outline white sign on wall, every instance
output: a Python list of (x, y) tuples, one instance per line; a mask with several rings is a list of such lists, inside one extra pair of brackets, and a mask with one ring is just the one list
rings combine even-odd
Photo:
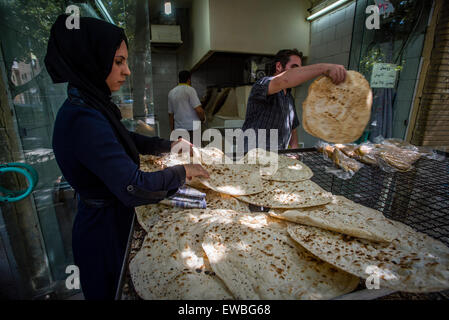
[(397, 72), (396, 67), (397, 69), (397, 64), (381, 63), (375, 63), (373, 67), (371, 79), (370, 84), (372, 88), (394, 88), (396, 84)]

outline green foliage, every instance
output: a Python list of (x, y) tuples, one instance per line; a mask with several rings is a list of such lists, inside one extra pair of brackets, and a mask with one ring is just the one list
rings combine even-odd
[(61, 0), (20, 0), (16, 1), (2, 1), (0, 4), (0, 16), (2, 35), (7, 37), (9, 41), (7, 50), (11, 58), (21, 61), (29, 62), (30, 58), (30, 53), (33, 52), (41, 62), (45, 54), (51, 27), (56, 18), (60, 13), (65, 11), (65, 1)]
[[(92, 16), (95, 11), (99, 17), (102, 17), (94, 2), (90, 0), (83, 1), (49, 0), (0, 0), (0, 27), (2, 30), (2, 35), (7, 37), (9, 50), (7, 50), (9, 54), (7, 58), (15, 59), (19, 61), (30, 62), (30, 53), (33, 52), (41, 62), (45, 55), (51, 27), (58, 15), (65, 13), (66, 7), (71, 4), (79, 5), (82, 16)], [(124, 28), (131, 44), (134, 40), (135, 26), (134, 11), (135, 13), (135, 0), (108, 0), (103, 3), (117, 26)]]

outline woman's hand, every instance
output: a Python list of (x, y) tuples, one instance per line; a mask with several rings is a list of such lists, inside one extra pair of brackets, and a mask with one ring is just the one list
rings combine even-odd
[(183, 153), (189, 151), (190, 155), (193, 155), (193, 144), (186, 140), (181, 138), (179, 138), (179, 139), (171, 144), (171, 152), (174, 153)]
[(197, 164), (186, 164), (188, 165), (184, 165), (184, 166), (186, 173), (186, 177), (189, 181), (190, 180), (195, 177), (202, 177), (207, 179), (210, 177), (209, 174), (201, 165)]

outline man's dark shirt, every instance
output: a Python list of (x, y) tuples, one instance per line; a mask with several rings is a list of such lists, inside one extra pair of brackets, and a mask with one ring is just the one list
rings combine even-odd
[[(287, 89), (287, 94), (282, 90), (276, 94), (268, 95), (268, 90), (269, 84), (273, 77), (264, 77), (255, 83), (251, 91), (248, 101), (246, 115), (242, 130), (254, 129), (257, 137), (257, 129), (267, 129), (266, 140), (266, 146), (261, 143), (257, 143), (257, 147), (263, 148), (267, 150), (274, 149), (287, 149), (290, 139), (292, 131), (299, 126), (299, 122), (294, 102), (294, 98), (291, 94), (291, 89)], [(270, 129), (278, 129), (278, 144), (277, 148), (270, 148)], [(248, 151), (247, 146), (245, 146), (246, 151)]]

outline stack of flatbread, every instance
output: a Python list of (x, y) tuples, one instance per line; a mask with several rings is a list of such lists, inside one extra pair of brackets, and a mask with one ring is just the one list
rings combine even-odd
[(282, 211), (271, 211), (270, 216), (289, 221), (288, 230), (290, 236), (302, 246), (316, 256), (325, 261), (360, 278), (378, 278), (380, 287), (409, 292), (428, 292), (439, 291), (449, 288), (449, 248), (442, 243), (433, 239), (426, 235), (415, 231), (411, 228), (399, 222), (387, 219), (380, 212), (355, 203), (338, 195), (331, 203), (321, 206), (301, 209)]
[(289, 237), (286, 224), (275, 221), (264, 214), (241, 213), (230, 210), (209, 210), (193, 209), (178, 212), (162, 217), (157, 223), (150, 227), (142, 248), (131, 261), (129, 266), (132, 280), (137, 293), (144, 299), (328, 299), (353, 291), (359, 282), (358, 278), (336, 268), (313, 256)]
[[(134, 286), (139, 296), (145, 299), (331, 299), (353, 291), (362, 279), (380, 278), (380, 287), (409, 292), (422, 292), (439, 291), (449, 288), (449, 247), (398, 222), (387, 219), (379, 211), (363, 206), (341, 196), (334, 196), (310, 180), (313, 172), (300, 161), (275, 154), (269, 154), (257, 150), (247, 154), (243, 162), (236, 164), (223, 164), (224, 155), (219, 149), (201, 150), (195, 150), (194, 158), (205, 166), (211, 175), (211, 180), (198, 182), (205, 190), (208, 209), (178, 209), (158, 204), (139, 207), (136, 211), (138, 220), (147, 233), (141, 249), (131, 261), (129, 267)], [(141, 166), (144, 170), (157, 170), (181, 161), (172, 156), (163, 158), (147, 156)], [(269, 214), (250, 212), (247, 203), (272, 209)]]

